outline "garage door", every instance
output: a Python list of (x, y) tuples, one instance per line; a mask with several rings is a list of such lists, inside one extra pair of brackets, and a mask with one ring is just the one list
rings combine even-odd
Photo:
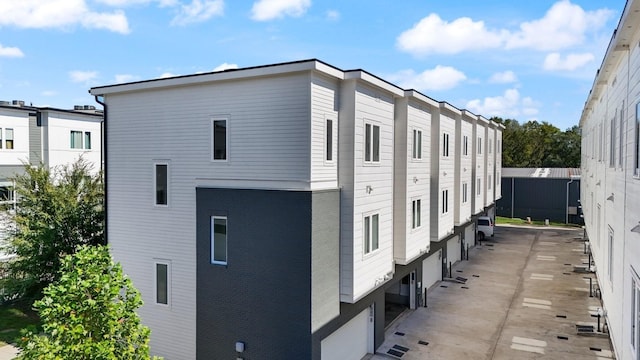
[(472, 222), (472, 224), (466, 227), (465, 230), (465, 241), (469, 246), (469, 248), (475, 246), (475, 240), (474, 225)]
[(338, 359), (351, 360), (359, 360), (368, 353), (373, 351), (373, 323), (369, 321), (370, 317), (370, 309), (367, 308), (340, 328), (321, 341), (321, 360), (334, 360)]
[(442, 265), (441, 254), (442, 250), (439, 251), (431, 255), (423, 261), (423, 276), (422, 280), (423, 284), (423, 289), (427, 289), (436, 283), (436, 282), (441, 280), (442, 270)]
[(447, 261), (448, 259), (447, 266), (450, 261), (454, 265), (457, 261), (461, 260), (461, 250), (460, 237), (456, 236), (448, 240), (447, 245)]

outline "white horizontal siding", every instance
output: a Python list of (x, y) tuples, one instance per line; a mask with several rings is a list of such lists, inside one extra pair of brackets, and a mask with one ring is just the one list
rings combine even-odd
[[(7, 112), (0, 115), (0, 128), (2, 132), (0, 135), (2, 135), (0, 153), (0, 164), (7, 165), (21, 166), (24, 161), (29, 162), (29, 131), (28, 114), (25, 112)], [(14, 149), (6, 149), (6, 129), (13, 129)]]
[[(328, 188), (335, 188), (337, 184), (338, 144), (338, 127), (339, 129), (337, 108), (338, 98), (338, 85), (334, 80), (330, 80), (319, 75), (312, 75), (311, 84), (311, 189)], [(331, 161), (326, 161), (326, 120), (330, 119), (333, 123), (333, 132), (332, 140), (333, 148)]]
[[(108, 137), (109, 154), (108, 173), (109, 239), (116, 260), (120, 261), (142, 294), (145, 304), (139, 311), (143, 322), (152, 329), (151, 342), (152, 352), (170, 359), (195, 359), (196, 291), (196, 210), (195, 185), (198, 179), (227, 180), (231, 187), (236, 180), (271, 180), (270, 184), (276, 188), (279, 181), (295, 180), (310, 183), (310, 90), (308, 73), (288, 76), (187, 87), (107, 96), (109, 111)], [(171, 307), (154, 305), (154, 259), (171, 260)], [(228, 162), (211, 162), (211, 121), (213, 117), (228, 117)], [(153, 171), (154, 160), (169, 161), (169, 207), (154, 207)]]
[[(46, 121), (47, 131), (43, 133), (48, 136), (44, 143), (47, 147), (43, 150), (47, 153), (47, 165), (51, 167), (57, 167), (73, 163), (81, 157), (93, 166), (93, 171), (96, 172), (100, 170), (102, 161), (101, 152), (102, 146), (101, 119), (97, 118), (93, 116), (89, 117), (78, 114), (56, 113), (49, 113)], [(71, 149), (70, 136), (71, 138), (71, 131), (82, 131), (82, 149)], [(84, 149), (85, 141), (84, 137), (86, 132), (91, 133), (91, 149)]]
[[(460, 147), (458, 150), (458, 155), (460, 159), (460, 163), (459, 168), (455, 170), (460, 174), (456, 187), (456, 193), (458, 193), (456, 205), (459, 209), (455, 221), (455, 225), (462, 225), (470, 219), (471, 215), (472, 184), (473, 178), (472, 174), (473, 148), (473, 130), (473, 125), (467, 121), (461, 120), (461, 130), (460, 139), (464, 139), (464, 135), (468, 137), (468, 155), (463, 155), (463, 141), (461, 141)], [(462, 184), (467, 183), (467, 199), (466, 203), (462, 203)]]
[[(438, 207), (438, 239), (442, 239), (453, 231), (454, 223), (455, 201), (455, 158), (457, 150), (455, 144), (455, 119), (445, 112), (441, 112), (440, 116), (439, 155), (438, 192), (439, 196)], [(445, 157), (442, 154), (442, 148), (443, 134), (449, 134), (449, 156)], [(443, 199), (442, 192), (448, 189), (448, 213), (442, 213)]]
[[(478, 122), (476, 125), (476, 135), (474, 151), (476, 158), (476, 167), (474, 183), (475, 213), (483, 212), (486, 195), (486, 156), (487, 152), (486, 145), (486, 126), (482, 123)], [(480, 179), (480, 190), (478, 193), (477, 184), (477, 179)], [(478, 153), (478, 142), (481, 142), (481, 153)]]

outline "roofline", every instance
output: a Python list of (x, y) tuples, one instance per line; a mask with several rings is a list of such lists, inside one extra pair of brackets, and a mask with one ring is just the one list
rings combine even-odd
[(235, 69), (229, 69), (196, 74), (183, 75), (165, 78), (158, 78), (132, 82), (95, 87), (89, 89), (89, 93), (95, 96), (100, 96), (112, 93), (125, 92), (149, 89), (159, 87), (169, 87), (205, 83), (215, 81), (240, 79), (250, 77), (274, 75), (302, 71), (316, 70), (339, 79), (345, 78), (342, 70), (318, 59), (307, 59), (303, 60), (248, 67)]
[(344, 79), (358, 79), (369, 83), (385, 90), (393, 94), (398, 97), (404, 96), (404, 90), (398, 86), (383, 79), (364, 70), (360, 69), (354, 69), (352, 70), (348, 70), (344, 72)]
[(428, 104), (433, 107), (439, 107), (439, 102), (436, 100), (424, 94), (417, 90), (413, 89), (408, 89), (404, 91), (405, 96), (415, 98)]
[(103, 117), (102, 113), (94, 113), (82, 111), (74, 110), (62, 109), (50, 107), (21, 106), (0, 105), (0, 109), (4, 109), (9, 110), (26, 112), (30, 113), (35, 112), (43, 112), (47, 111), (52, 112), (57, 112), (68, 113), (72, 114), (85, 115), (99, 117)]

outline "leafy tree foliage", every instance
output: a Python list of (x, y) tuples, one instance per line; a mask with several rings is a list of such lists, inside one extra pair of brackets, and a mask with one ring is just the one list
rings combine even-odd
[(579, 126), (574, 126), (563, 132), (555, 126), (546, 122), (529, 121), (521, 125), (517, 120), (495, 117), (490, 120), (503, 124), (506, 128), (503, 132), (503, 167), (580, 167), (580, 160), (581, 138)]
[(30, 300), (39, 298), (44, 288), (58, 278), (61, 260), (65, 255), (74, 253), (77, 246), (83, 244), (96, 245), (104, 243), (104, 230), (103, 186), (100, 174), (92, 175), (90, 164), (81, 159), (76, 163), (58, 168), (52, 171), (43, 165), (36, 167), (25, 165), (25, 174), (15, 177), (17, 204), (15, 214), (11, 217), (16, 227), (9, 235), (5, 252), (17, 255), (4, 265), (6, 274), (1, 283), (5, 298)]
[(76, 254), (66, 256), (62, 261), (59, 279), (44, 289), (44, 297), (34, 304), (42, 319), (43, 335), (31, 332), (25, 334), (19, 345), (21, 349), (19, 360), (50, 360), (67, 359), (84, 360), (149, 359), (149, 329), (142, 325), (135, 311), (142, 303), (141, 296), (128, 277), (124, 275), (120, 264), (113, 263), (107, 246), (83, 246), (78, 247)]

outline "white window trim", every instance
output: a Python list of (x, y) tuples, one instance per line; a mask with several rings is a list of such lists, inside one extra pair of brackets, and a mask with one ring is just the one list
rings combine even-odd
[[(363, 259), (369, 258), (377, 253), (380, 249), (380, 235), (381, 221), (380, 210), (368, 212), (362, 214), (362, 249)], [(373, 239), (372, 235), (368, 240), (365, 237), (365, 218), (369, 217), (370, 221), (369, 225), (371, 230), (373, 229), (373, 223), (371, 220), (375, 214), (378, 216), (378, 247), (375, 249), (373, 249)], [(365, 239), (369, 242), (370, 248), (369, 252), (365, 252)], [(370, 230), (370, 236), (372, 233)]]
[(482, 146), (483, 138), (479, 136), (478, 137), (478, 143), (476, 148), (477, 152), (477, 155), (482, 155)]
[[(154, 289), (154, 294), (153, 303), (158, 306), (163, 307), (169, 307), (170, 309), (172, 303), (171, 298), (172, 290), (172, 278), (171, 273), (172, 271), (171, 260), (163, 259), (153, 259), (153, 271), (154, 275), (152, 288)], [(167, 304), (160, 303), (157, 301), (158, 297), (157, 278), (157, 266), (158, 264), (167, 266)]]
[(461, 188), (461, 192), (462, 204), (466, 204), (468, 201), (468, 184), (467, 182), (463, 182)]
[[(154, 207), (162, 208), (166, 208), (170, 206), (171, 202), (170, 200), (171, 194), (170, 187), (171, 189), (171, 170), (170, 161), (166, 160), (156, 160), (153, 162), (152, 177), (152, 203)], [(156, 179), (156, 175), (157, 165), (166, 165), (167, 169), (167, 186), (166, 190), (167, 194), (167, 204), (158, 204), (156, 201), (156, 195), (157, 197), (156, 190), (157, 186)]]
[(468, 156), (468, 147), (469, 139), (468, 135), (463, 135), (462, 146), (462, 152), (463, 156)]
[[(411, 214), (412, 212), (411, 221), (411, 230), (414, 231), (420, 229), (422, 226), (423, 221), (422, 220), (422, 200), (420, 197), (416, 197), (411, 199)], [(414, 203), (419, 204), (418, 213), (418, 225), (414, 227), (415, 219)]]
[[(362, 142), (363, 140), (362, 157), (364, 165), (369, 166), (380, 166), (382, 159), (382, 127), (380, 123), (368, 119), (364, 119), (362, 128), (363, 132), (363, 135)], [(366, 126), (371, 124), (371, 160), (366, 160), (366, 146), (367, 148), (366, 139), (367, 133)], [(379, 127), (378, 152), (378, 159), (376, 162), (374, 159), (374, 130), (373, 132), (374, 127)]]
[(449, 201), (449, 189), (442, 189), (441, 192), (441, 197), (442, 203), (440, 204), (441, 206), (439, 210), (441, 211), (441, 216), (445, 216), (445, 215), (449, 214), (449, 210), (450, 206)]
[(450, 157), (450, 134), (446, 132), (442, 131), (442, 149), (443, 151), (441, 156), (446, 158)]
[[(230, 156), (230, 146), (229, 142), (230, 124), (230, 118), (227, 116), (215, 116), (211, 117), (210, 124), (210, 161), (217, 163), (224, 163), (229, 162)], [(215, 136), (214, 131), (215, 131), (214, 124), (215, 121), (222, 121), (222, 120), (226, 121), (226, 131), (225, 136), (226, 150), (225, 148), (226, 155), (226, 159), (214, 159), (215, 143), (214, 145), (215, 140)]]
[[(411, 160), (414, 162), (422, 162), (424, 159), (423, 155), (424, 141), (424, 135), (423, 137), (424, 131), (419, 128), (413, 128), (411, 134), (412, 138), (411, 143), (412, 144), (411, 149)], [(415, 143), (416, 137), (420, 137), (420, 145), (418, 149)], [(413, 155), (417, 152), (416, 156)]]
[[(323, 133), (323, 158), (325, 164), (332, 165), (336, 163), (337, 152), (336, 149), (337, 142), (336, 141), (336, 118), (338, 117), (334, 117), (324, 116)], [(332, 159), (327, 161), (327, 141), (328, 137), (327, 130), (327, 121), (331, 121), (332, 134), (331, 139), (331, 148), (332, 146), (331, 153)]]
[[(228, 243), (229, 245), (228, 239), (229, 235), (228, 226), (228, 217), (220, 215), (212, 215), (210, 218), (210, 263), (214, 265), (228, 265)], [(226, 224), (226, 236), (225, 243), (226, 241), (225, 252), (225, 261), (214, 261), (214, 221), (217, 219), (224, 219)]]
[[(69, 148), (71, 151), (82, 152), (85, 150), (84, 147), (84, 133), (86, 133), (82, 130), (76, 130), (70, 129), (69, 132), (70, 137), (69, 140)], [(80, 142), (79, 147), (71, 147), (71, 140), (73, 137), (73, 133), (79, 133), (80, 135)]]

